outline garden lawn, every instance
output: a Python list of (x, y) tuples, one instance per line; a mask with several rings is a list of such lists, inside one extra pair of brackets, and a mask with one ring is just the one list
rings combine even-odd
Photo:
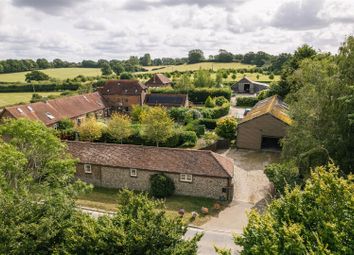
[[(54, 78), (62, 80), (74, 78), (79, 75), (88, 76), (100, 76), (102, 71), (98, 68), (54, 68), (52, 69), (48, 69), (40, 70), (48, 75), (52, 78)], [(29, 72), (19, 72), (17, 73), (12, 73), (0, 74), (0, 82), (25, 82), (25, 75)]]
[[(213, 207), (216, 202), (216, 200), (206, 198), (183, 196), (175, 195), (166, 199), (165, 204), (166, 208), (165, 209), (167, 215), (171, 217), (177, 217), (179, 209), (182, 208), (185, 210), (184, 221), (191, 224), (200, 225), (206, 222), (210, 217), (218, 214), (220, 210), (213, 209)], [(118, 190), (116, 189), (103, 188), (95, 187), (90, 193), (80, 196), (77, 201), (77, 205), (85, 207), (93, 208), (110, 211), (115, 211), (117, 206), (117, 196)], [(198, 212), (199, 216), (195, 221), (191, 222), (190, 220), (192, 211)], [(209, 215), (203, 216), (201, 212), (201, 207), (207, 207), (209, 210)]]
[[(226, 63), (206, 62), (201, 62), (203, 63), (188, 64), (178, 65), (156, 66), (145, 66), (144, 68), (148, 70), (147, 72), (138, 72), (141, 73), (163, 73), (177, 71), (193, 71), (201, 69), (211, 69), (215, 70), (224, 69), (247, 69), (255, 67), (254, 65), (250, 65), (239, 63), (234, 62), (230, 63)], [(153, 69), (159, 69), (157, 70), (151, 70)]]
[[(33, 93), (31, 92), (18, 92), (14, 93), (0, 93), (0, 107), (23, 103), (27, 103), (30, 102)], [(62, 92), (40, 92), (37, 94), (39, 94), (43, 96), (54, 95), (58, 95)]]

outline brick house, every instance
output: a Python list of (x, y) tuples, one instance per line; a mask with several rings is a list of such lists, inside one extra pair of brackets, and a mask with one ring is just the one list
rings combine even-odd
[(210, 151), (154, 147), (133, 145), (76, 142), (68, 141), (68, 150), (74, 157), (79, 159), (76, 176), (80, 179), (96, 186), (112, 188), (127, 188), (140, 191), (148, 191), (150, 186), (150, 176), (159, 173), (163, 173), (171, 178), (174, 182), (176, 188), (175, 193), (181, 195), (205, 197), (217, 199), (226, 199), (231, 200), (233, 196), (233, 186), (232, 181), (234, 169), (233, 160)]
[(171, 85), (172, 82), (169, 78), (162, 74), (153, 74), (153, 77), (148, 80), (145, 84), (148, 87), (163, 87)]
[(167, 108), (174, 107), (189, 107), (188, 96), (187, 94), (169, 94), (151, 93), (153, 94), (148, 94), (146, 95), (144, 104), (148, 105), (149, 106), (162, 106)]
[(103, 87), (99, 89), (99, 92), (110, 107), (112, 111), (128, 113), (131, 111), (133, 105), (143, 105), (147, 91), (147, 87), (139, 82), (138, 80), (110, 80), (105, 83)]
[(107, 116), (109, 114), (107, 105), (98, 92), (60, 98), (44, 101), (46, 102), (39, 102), (20, 105), (16, 105), (4, 108), (0, 115), (0, 119), (7, 118), (24, 118), (43, 122), (46, 126), (55, 128), (59, 121), (65, 118), (69, 118), (79, 125), (87, 116), (94, 115), (98, 118)]

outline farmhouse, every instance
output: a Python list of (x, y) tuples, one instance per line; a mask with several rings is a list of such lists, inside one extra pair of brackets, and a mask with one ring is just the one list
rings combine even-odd
[(147, 94), (145, 98), (145, 102), (144, 103), (149, 106), (162, 106), (167, 108), (174, 107), (188, 107), (189, 103), (188, 102), (188, 95), (186, 94), (165, 94), (153, 93), (151, 94)]
[(287, 127), (291, 124), (291, 120), (287, 112), (288, 109), (286, 104), (277, 96), (273, 96), (258, 102), (247, 114), (238, 125), (237, 134), (237, 147), (241, 148), (257, 150), (264, 149), (280, 149), (279, 140), (285, 136)]
[(233, 187), (232, 182), (234, 167), (233, 160), (210, 151), (168, 148), (155, 147), (132, 145), (110, 144), (99, 143), (75, 142), (68, 142), (68, 150), (74, 157), (79, 159), (76, 176), (80, 179), (96, 186), (115, 188), (127, 188), (140, 191), (148, 191), (150, 186), (150, 176), (160, 173), (163, 173), (168, 176), (174, 181), (176, 194), (194, 196), (207, 197), (217, 199), (231, 199), (233, 195)]
[(139, 82), (138, 80), (110, 80), (105, 83), (103, 87), (99, 89), (99, 92), (110, 107), (112, 111), (122, 112), (126, 113), (130, 113), (133, 105), (143, 105), (147, 91), (147, 87)]
[(61, 98), (49, 100), (43, 102), (39, 102), (21, 105), (17, 105), (9, 107), (5, 107), (0, 116), (0, 119), (7, 118), (17, 118), (15, 119), (23, 118), (40, 121), (44, 123), (47, 126), (55, 128), (58, 122), (63, 119), (66, 118), (72, 119), (78, 125), (89, 115), (94, 115), (98, 118), (106, 116), (109, 114), (107, 105), (106, 104), (98, 92)]
[(269, 85), (267, 84), (254, 81), (253, 81), (247, 77), (245, 77), (233, 85), (231, 86), (232, 90), (236, 93), (245, 93), (252, 94), (257, 93), (261, 91), (269, 88)]
[(172, 82), (169, 78), (162, 74), (154, 74), (152, 78), (148, 80), (145, 84), (148, 87), (163, 87), (171, 85), (171, 81)]

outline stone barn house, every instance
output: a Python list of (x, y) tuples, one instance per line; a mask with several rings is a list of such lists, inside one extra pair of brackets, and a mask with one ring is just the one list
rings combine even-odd
[(233, 85), (232, 84), (231, 89), (236, 93), (240, 93), (253, 94), (257, 93), (261, 91), (269, 88), (269, 85), (264, 83), (257, 82), (250, 79), (247, 77), (245, 77), (243, 78)]
[(132, 190), (145, 191), (149, 191), (150, 185), (150, 176), (155, 174), (162, 173), (170, 177), (173, 181), (175, 185), (175, 193), (181, 195), (211, 198), (225, 200), (231, 200), (233, 196), (233, 177), (234, 167), (233, 160), (210, 151), (142, 146), (136, 145), (108, 144), (100, 143), (74, 142), (68, 141), (68, 150), (74, 157), (79, 159), (76, 176), (80, 179), (96, 186), (111, 188), (127, 188)]
[(145, 84), (148, 87), (165, 87), (171, 85), (172, 81), (169, 78), (162, 74), (153, 74), (153, 77), (148, 80)]
[(6, 107), (4, 109), (0, 115), (0, 119), (7, 118), (16, 118), (14, 119), (25, 118), (31, 120), (35, 120), (43, 122), (46, 126), (56, 128), (58, 122), (66, 118), (73, 120), (75, 124), (80, 125), (81, 122), (85, 120), (87, 116), (93, 115), (97, 118), (106, 117), (109, 113), (109, 108), (98, 92), (81, 95), (63, 97), (46, 101)]
[(291, 125), (291, 120), (288, 114), (288, 106), (277, 96), (273, 96), (258, 102), (246, 115), (240, 122), (237, 129), (237, 147), (246, 149), (259, 150), (263, 149), (280, 150), (280, 139), (284, 137), (288, 126)]

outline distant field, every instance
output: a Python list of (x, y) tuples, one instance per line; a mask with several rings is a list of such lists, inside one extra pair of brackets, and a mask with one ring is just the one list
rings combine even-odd
[[(0, 107), (16, 104), (23, 103), (28, 103), (31, 99), (33, 93), (31, 92), (23, 92), (25, 93), (19, 92), (21, 93), (0, 93)], [(42, 95), (43, 96), (54, 95), (58, 95), (61, 93), (59, 92), (40, 92), (38, 94)]]
[[(51, 77), (63, 80), (69, 78), (73, 78), (79, 75), (90, 76), (96, 76), (101, 75), (101, 70), (98, 68), (54, 68), (52, 69), (48, 69), (40, 70), (43, 72), (47, 74)], [(19, 73), (0, 74), (0, 81), (5, 82), (24, 82), (25, 80), (25, 75), (29, 72), (17, 72)]]
[[(215, 70), (224, 69), (230, 69), (251, 68), (256, 66), (238, 63), (224, 63), (206, 62), (202, 62), (204, 63), (188, 64), (181, 65), (159, 66), (155, 66), (143, 67), (149, 70), (148, 72), (138, 72), (141, 73), (161, 73), (177, 71), (194, 71), (200, 69), (211, 69)], [(151, 71), (156, 68), (162, 68), (157, 70)]]

